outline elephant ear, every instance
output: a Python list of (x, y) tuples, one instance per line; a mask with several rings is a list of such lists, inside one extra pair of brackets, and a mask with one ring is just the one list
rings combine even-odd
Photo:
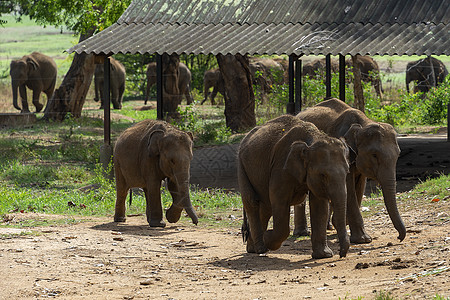
[(356, 160), (357, 152), (357, 147), (358, 141), (357, 137), (360, 132), (361, 132), (362, 128), (363, 127), (359, 124), (355, 123), (351, 125), (351, 126), (348, 130), (344, 135), (343, 137), (345, 140), (345, 142), (349, 148), (350, 151), (349, 156), (350, 163), (352, 163)]
[(36, 61), (31, 57), (28, 57), (26, 60), (28, 68), (29, 66), (29, 70), (31, 69), (36, 70), (38, 69), (38, 65)]
[(149, 155), (150, 157), (154, 157), (159, 156), (160, 152), (160, 148), (159, 146), (160, 142), (164, 135), (164, 131), (162, 130), (156, 129), (158, 130), (153, 130), (150, 134), (148, 140), (148, 149)]
[(285, 162), (283, 169), (288, 173), (297, 179), (297, 181), (301, 183), (306, 181), (306, 160), (309, 147), (305, 142), (297, 141), (292, 144), (288, 155)]

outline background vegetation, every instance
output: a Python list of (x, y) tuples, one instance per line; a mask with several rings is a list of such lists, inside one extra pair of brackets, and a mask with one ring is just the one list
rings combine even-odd
[[(98, 155), (103, 136), (102, 112), (98, 109), (98, 104), (92, 102), (94, 92), (90, 91), (81, 119), (69, 119), (62, 123), (38, 123), (28, 126), (0, 129), (0, 215), (15, 211), (35, 211), (61, 214), (110, 215), (113, 211), (115, 193), (113, 183), (104, 179), (98, 163)], [(426, 95), (406, 93), (404, 89), (404, 75), (398, 65), (419, 57), (375, 57), (383, 68), (382, 78), (385, 91), (383, 100), (379, 99), (370, 85), (365, 85), (366, 113), (375, 120), (391, 123), (400, 131), (420, 130), (424, 126), (444, 126), (450, 95), (450, 82), (447, 77), (446, 82)], [(25, 16), (19, 24), (12, 16), (3, 15), (2, 19), (7, 21), (0, 30), (0, 112), (16, 112), (12, 106), (9, 73), (9, 61), (34, 51), (40, 51), (55, 58), (58, 65), (60, 81), (70, 65), (72, 57), (63, 51), (78, 41), (68, 30), (50, 26), (43, 28)], [(198, 56), (184, 55), (180, 58), (189, 66), (193, 74), (192, 86), (195, 103), (191, 105), (181, 105), (180, 110), (181, 119), (173, 123), (180, 128), (194, 132), (196, 145), (237, 143), (244, 134), (233, 134), (225, 126), (222, 106), (198, 105), (203, 96), (203, 71), (217, 66), (215, 58), (209, 55)], [(151, 105), (142, 110), (146, 63), (154, 60), (153, 55), (116, 55), (127, 66), (127, 91), (123, 110), (113, 112), (112, 129), (113, 141), (124, 129), (141, 120), (148, 118), (156, 119), (155, 107)], [(255, 85), (258, 125), (285, 112), (288, 96), (287, 85), (274, 85), (267, 104), (261, 105), (259, 90)], [(194, 188), (192, 198), (198, 209), (217, 210), (241, 206), (237, 194), (218, 190), (202, 191)], [(322, 79), (304, 79), (304, 108), (316, 104), (326, 92)], [(130, 212), (143, 212), (143, 199), (138, 194)], [(338, 97), (337, 75), (332, 77), (332, 95)], [(353, 98), (351, 84), (347, 90), (346, 101), (351, 104)], [(439, 57), (449, 66), (450, 57)], [(171, 202), (166, 194), (163, 198), (166, 206)]]

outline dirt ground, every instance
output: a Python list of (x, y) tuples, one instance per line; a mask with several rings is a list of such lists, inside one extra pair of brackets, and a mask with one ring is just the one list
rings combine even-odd
[[(161, 229), (149, 229), (143, 216), (129, 217), (125, 224), (112, 223), (112, 218), (90, 219), (76, 224), (37, 228), (32, 229), (33, 234), (19, 235), (17, 229), (0, 228), (0, 299), (23, 299), (56, 297), (63, 299), (356, 299), (360, 296), (371, 300), (381, 291), (389, 292), (400, 299), (430, 299), (437, 294), (450, 298), (450, 289), (448, 282), (450, 267), (450, 199), (442, 199), (438, 202), (432, 202), (430, 198), (420, 203), (399, 204), (408, 231), (406, 239), (402, 242), (396, 241), (396, 234), (386, 213), (382, 211), (366, 220), (367, 229), (374, 239), (372, 243), (363, 245), (352, 245), (347, 257), (341, 259), (336, 255), (330, 259), (312, 260), (310, 240), (287, 240), (279, 250), (263, 255), (247, 254), (240, 234), (241, 212), (235, 211), (235, 218), (230, 214), (230, 226), (219, 228), (203, 225), (195, 226), (187, 221)], [(7, 216), (13, 222), (23, 218), (50, 219), (56, 216), (30, 214), (16, 214)], [(329, 245), (337, 254), (338, 248), (335, 232), (329, 230)]]
[[(296, 240), (290, 237), (278, 250), (263, 255), (247, 254), (240, 233), (242, 214), (239, 210), (230, 212), (228, 226), (212, 226), (201, 221), (197, 227), (186, 218), (176, 224), (169, 224), (165, 229), (150, 229), (143, 216), (130, 216), (125, 224), (112, 223), (112, 218), (77, 218), (80, 222), (28, 229), (0, 228), (0, 299), (58, 298), (63, 299), (359, 299), (372, 299), (382, 291), (401, 299), (432, 299), (436, 295), (450, 297), (450, 198), (434, 200), (434, 196), (424, 193), (421, 199), (413, 201), (402, 200), (397, 203), (407, 229), (406, 240), (399, 242), (395, 231), (384, 209), (365, 219), (367, 232), (374, 238), (372, 244), (352, 245), (347, 257), (311, 260), (311, 243), (309, 238)], [(450, 143), (445, 140), (446, 133), (435, 135), (411, 135), (398, 137), (402, 152), (397, 167), (398, 191), (405, 192), (421, 180), (443, 173), (450, 174)], [(25, 213), (6, 215), (0, 224), (13, 224), (23, 219), (45, 220), (68, 217)], [(329, 245), (337, 254), (338, 245), (335, 231), (328, 231)], [(226, 175), (225, 170), (218, 167), (219, 174)], [(229, 163), (230, 158), (222, 155), (224, 161)], [(233, 148), (227, 152), (232, 156)]]
[[(388, 292), (399, 299), (432, 299), (436, 295), (450, 297), (448, 281), (450, 274), (450, 198), (433, 201), (434, 196), (424, 193), (422, 199), (410, 201), (405, 193), (397, 203), (407, 229), (407, 237), (400, 243), (384, 208), (366, 219), (366, 229), (373, 238), (372, 244), (352, 245), (347, 257), (312, 260), (310, 239), (288, 239), (279, 250), (260, 255), (246, 253), (240, 232), (242, 211), (230, 211), (227, 226), (215, 226), (202, 221), (195, 227), (186, 217), (179, 223), (160, 229), (149, 229), (143, 216), (132, 216), (123, 224), (112, 223), (112, 218), (90, 218), (64, 225), (27, 229), (0, 228), (0, 299), (23, 299), (56, 297), (62, 299), (359, 299), (372, 299), (381, 292)], [(397, 175), (402, 190), (407, 190), (422, 177), (449, 171), (449, 144), (443, 135), (414, 135), (399, 138), (402, 154), (399, 160)], [(3, 224), (13, 224), (23, 219), (52, 219), (65, 217), (23, 213), (4, 216)], [(329, 245), (337, 254), (338, 246), (335, 231), (328, 231)]]

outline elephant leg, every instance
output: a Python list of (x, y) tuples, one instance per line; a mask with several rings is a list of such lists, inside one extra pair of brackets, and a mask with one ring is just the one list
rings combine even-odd
[(244, 210), (246, 211), (247, 217), (250, 233), (247, 242), (247, 253), (257, 253), (259, 254), (267, 252), (267, 249), (264, 243), (264, 239), (263, 238), (264, 232), (261, 220), (259, 214), (259, 206), (244, 206)]
[(273, 230), (267, 230), (264, 234), (264, 240), (266, 247), (270, 250), (275, 250), (279, 249), (284, 241), (289, 237), (290, 231), (289, 223), (290, 205), (286, 203), (278, 203), (280, 202), (272, 204), (273, 224)]
[(347, 176), (347, 216), (348, 222), (350, 229), (351, 234), (350, 238), (350, 242), (355, 244), (370, 243), (373, 239), (365, 232), (364, 223), (360, 210), (360, 206), (362, 198), (363, 189), (365, 185), (366, 178), (360, 175), (355, 178), (354, 170)]
[(25, 85), (21, 85), (19, 88), (19, 92), (22, 103), (22, 108), (21, 113), (27, 113), (31, 112), (29, 110), (27, 96), (26, 86)]
[(126, 214), (125, 216), (126, 208), (126, 200), (127, 194), (129, 189), (123, 176), (118, 166), (117, 165), (115, 169), (116, 185), (116, 198), (115, 209), (114, 222), (125, 222), (126, 220)]
[(124, 85), (119, 88), (118, 99), (119, 109), (123, 108), (122, 107), (123, 97), (125, 89), (125, 86)]
[(118, 88), (113, 88), (111, 92), (111, 100), (114, 109), (119, 109), (121, 108), (119, 102), (119, 95)]
[(311, 193), (309, 193), (309, 198), (311, 226), (311, 239), (313, 252), (312, 253), (312, 257), (316, 259), (321, 258), (328, 258), (333, 256), (332, 250), (328, 247), (327, 242), (327, 237), (326, 232), (328, 220), (329, 200), (324, 198), (320, 198), (315, 196)]
[(43, 107), (43, 106), (39, 101), (40, 96), (41, 92), (40, 90), (33, 90), (33, 98), (32, 102), (36, 109), (36, 111), (37, 113), (41, 111)]
[(215, 105), (216, 104), (214, 98), (215, 100), (216, 95), (217, 97), (218, 89), (215, 87), (214, 87), (210, 97), (211, 97), (211, 105)]
[(188, 84), (185, 88), (183, 93), (184, 93), (186, 100), (187, 105), (191, 105), (189, 104), (193, 103), (193, 99), (191, 94), (190, 87)]
[(294, 206), (294, 230), (293, 235), (296, 236), (309, 236), (310, 234), (309, 230), (308, 230), (306, 214), (305, 209), (306, 211), (306, 203), (305, 199), (306, 197), (306, 193), (303, 197), (303, 199), (302, 203)]
[(161, 190), (161, 181), (153, 182), (148, 183), (146, 188), (144, 189), (146, 200), (146, 211), (147, 221), (151, 227), (165, 227), (166, 225), (163, 219), (163, 213), (160, 190)]

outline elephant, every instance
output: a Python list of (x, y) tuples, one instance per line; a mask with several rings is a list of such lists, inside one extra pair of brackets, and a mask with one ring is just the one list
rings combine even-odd
[[(263, 253), (269, 250), (275, 250), (279, 248), (284, 240), (288, 238), (290, 231), (289, 224), (290, 206), (302, 203), (305, 199), (308, 192), (310, 201), (312, 230), (312, 258), (318, 258), (332, 257), (333, 253), (327, 244), (326, 230), (328, 217), (328, 209), (330, 200), (335, 213), (332, 218), (337, 229), (340, 247), (339, 253), (341, 257), (346, 256), (350, 243), (346, 228), (346, 192), (345, 179), (349, 169), (348, 157), (349, 150), (343, 141), (329, 136), (321, 132), (312, 123), (303, 121), (291, 115), (283, 115), (251, 130), (240, 143), (238, 155), (238, 181), (244, 209), (244, 222), (242, 226), (243, 237), (247, 242), (246, 250), (250, 253)], [(268, 221), (273, 215), (273, 230), (267, 230)]]
[[(321, 59), (317, 59), (304, 64), (303, 67), (303, 71), (302, 75), (304, 76), (313, 77), (317, 76), (318, 74), (322, 77), (324, 77), (326, 65), (326, 60), (327, 59), (323, 58)], [(339, 64), (337, 60), (333, 59), (330, 60), (331, 64), (331, 71), (336, 74), (339, 70)]]
[[(204, 88), (204, 98), (201, 102), (200, 105), (204, 104), (207, 100), (210, 95), (211, 102), (211, 105), (215, 105), (215, 101), (214, 100), (218, 92), (222, 94), (225, 99), (226, 99), (226, 95), (225, 84), (221, 73), (219, 69), (218, 68), (205, 71), (203, 80)], [(209, 94), (209, 91), (212, 86), (213, 90), (211, 94)]]
[(428, 57), (415, 61), (408, 63), (406, 69), (406, 89), (409, 94), (409, 85), (411, 81), (416, 82), (415, 90), (425, 93), (429, 91), (431, 87), (436, 86), (443, 82), (448, 73), (447, 69), (443, 62), (433, 57), (429, 56)]
[[(396, 164), (400, 153), (395, 130), (391, 125), (372, 121), (361, 111), (351, 107), (339, 99), (331, 98), (299, 113), (296, 118), (314, 123), (318, 129), (333, 137), (345, 139), (350, 149), (350, 172), (346, 177), (347, 199), (347, 217), (351, 233), (350, 238), (351, 243), (370, 243), (373, 239), (366, 233), (360, 210), (361, 203), (366, 184), (367, 177), (376, 181), (381, 185), (387, 211), (398, 233), (398, 238), (401, 242), (406, 237), (406, 229), (397, 207), (396, 198)], [(294, 220), (295, 226), (294, 235), (302, 235), (307, 234), (305, 211), (304, 207), (296, 206), (294, 210)]]
[[(33, 94), (32, 98), (32, 102), (36, 109), (36, 112), (40, 112), (44, 106), (39, 101), (41, 92), (44, 92), (47, 96), (47, 101), (49, 101), (53, 94), (55, 88), (57, 73), (57, 67), (55, 61), (50, 57), (38, 52), (34, 52), (24, 56), (20, 59), (11, 61), (10, 66), (10, 73), (12, 85), (13, 99), (13, 104), (16, 109), (21, 110), (21, 113), (30, 113), (27, 100), (27, 94), (26, 87), (32, 90)], [(17, 100), (18, 96), (18, 89), (22, 104), (22, 109), (18, 104)]]
[(263, 103), (267, 102), (267, 96), (272, 90), (272, 86), (275, 84), (280, 85), (285, 83), (285, 71), (283, 65), (273, 59), (267, 58), (251, 58), (249, 65), (250, 71), (252, 75), (253, 84), (257, 85), (261, 90), (261, 102)]
[[(124, 65), (119, 61), (111, 57), (110, 58), (110, 85), (111, 101), (113, 105), (114, 109), (121, 109), (122, 107), (123, 93), (124, 95), (125, 87), (126, 71)], [(103, 107), (104, 99), (103, 91), (104, 79), (104, 66), (101, 64), (97, 64), (95, 70), (95, 78), (94, 82), (95, 86), (95, 96), (94, 101), (98, 102), (100, 98), (101, 104), (100, 109), (104, 108)]]
[(158, 120), (144, 120), (125, 130), (118, 138), (115, 145), (113, 157), (117, 192), (114, 220), (116, 222), (125, 222), (126, 198), (128, 190), (135, 187), (142, 188), (145, 194), (146, 202), (146, 217), (150, 227), (165, 227), (160, 193), (162, 180), (167, 179), (167, 186), (173, 200), (171, 207), (166, 211), (166, 218), (171, 224), (178, 221), (184, 208), (194, 224), (198, 224), (198, 218), (191, 202), (189, 192), (190, 164), (193, 157), (193, 137), (191, 133), (187, 133), (176, 128), (164, 121)]
[[(189, 105), (193, 102), (193, 98), (191, 94), (190, 83), (191, 85), (191, 76), (192, 78), (191, 72), (189, 69), (184, 63), (180, 62), (178, 68), (178, 86), (180, 94), (184, 95), (186, 99), (186, 103)], [(148, 64), (146, 73), (147, 77), (147, 82), (145, 100), (146, 105), (150, 95), (150, 88), (156, 84), (156, 61)]]
[[(357, 58), (359, 65), (361, 73), (361, 80), (365, 82), (370, 82), (374, 88), (378, 96), (378, 97), (382, 98), (383, 90), (380, 75), (380, 69), (377, 62), (369, 56), (364, 56), (358, 55)], [(346, 64), (349, 68), (353, 68), (353, 63), (352, 59), (347, 59)]]

